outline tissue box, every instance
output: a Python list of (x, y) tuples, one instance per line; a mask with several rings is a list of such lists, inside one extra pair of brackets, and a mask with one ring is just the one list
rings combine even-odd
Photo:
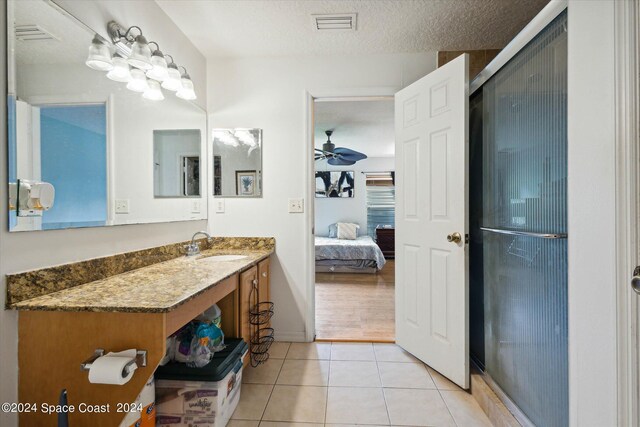
[(193, 426), (204, 427), (225, 427), (238, 403), (240, 395), (242, 372), (242, 362), (240, 359), (235, 367), (221, 380), (216, 382), (185, 380), (170, 380), (156, 379), (156, 425), (164, 427), (189, 427)]

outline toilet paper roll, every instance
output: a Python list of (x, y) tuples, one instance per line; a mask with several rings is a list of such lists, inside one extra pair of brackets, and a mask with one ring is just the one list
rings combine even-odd
[[(110, 353), (104, 356), (97, 358), (92, 364), (89, 370), (89, 380), (91, 383), (121, 385), (126, 384), (132, 377), (137, 367), (135, 362), (135, 349), (132, 357), (130, 352)], [(134, 362), (128, 369), (127, 364), (132, 361)], [(124, 356), (120, 354), (125, 353)]]

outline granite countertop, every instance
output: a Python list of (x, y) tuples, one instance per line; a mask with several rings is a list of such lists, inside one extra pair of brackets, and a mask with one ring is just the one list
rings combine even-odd
[[(274, 248), (253, 249), (209, 249), (202, 251), (201, 255), (190, 257), (183, 256), (70, 288), (18, 302), (12, 305), (12, 309), (21, 310), (117, 312), (133, 312), (164, 313), (172, 310), (227, 278), (256, 264), (274, 253)], [(202, 261), (207, 257), (222, 254), (236, 254), (247, 255), (244, 259), (233, 261)]]

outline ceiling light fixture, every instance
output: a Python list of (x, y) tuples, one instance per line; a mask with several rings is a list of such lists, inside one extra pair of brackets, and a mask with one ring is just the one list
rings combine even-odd
[(89, 53), (85, 64), (94, 70), (103, 71), (110, 71), (113, 67), (110, 49), (96, 33), (89, 47)]
[[(93, 69), (101, 71), (108, 71), (107, 77), (114, 81), (127, 83), (127, 88), (133, 91), (141, 93), (145, 99), (154, 100), (161, 100), (165, 98), (161, 88), (175, 92), (177, 97), (187, 100), (193, 100), (197, 98), (193, 83), (185, 67), (180, 67), (185, 71), (181, 73), (172, 56), (163, 54), (158, 43), (153, 41), (149, 42), (143, 35), (140, 27), (132, 26), (126, 29), (113, 20), (107, 24), (107, 29), (112, 45), (98, 34), (95, 35), (89, 47), (89, 54), (86, 61), (86, 65)], [(135, 30), (136, 34), (131, 34)]]

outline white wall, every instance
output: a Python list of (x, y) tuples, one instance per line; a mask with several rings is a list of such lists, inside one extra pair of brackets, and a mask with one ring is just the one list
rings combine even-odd
[(568, 178), (569, 354), (570, 416), (571, 426), (617, 426), (616, 343), (616, 215), (615, 210), (616, 190), (614, 92), (614, 1), (578, 1), (569, 1), (568, 25)]
[(209, 206), (212, 231), (215, 235), (272, 236), (276, 238), (276, 256), (272, 268), (272, 297), (277, 306), (273, 322), (278, 339), (305, 340), (305, 314), (308, 308), (307, 289), (305, 232), (305, 215), (287, 213), (288, 199), (302, 197), (307, 187), (305, 148), (306, 91), (340, 90), (355, 93), (367, 88), (386, 88), (401, 89), (436, 68), (436, 52), (431, 53), (334, 57), (295, 57), (212, 60), (207, 63), (209, 128), (259, 127), (263, 129), (263, 181), (264, 197), (260, 199), (226, 199), (226, 214), (215, 214), (212, 202)]
[(365, 175), (361, 172), (370, 172), (395, 171), (395, 159), (392, 157), (370, 157), (350, 166), (332, 166), (323, 161), (321, 165), (316, 161), (317, 170), (332, 170), (340, 171), (351, 170), (355, 172), (354, 176), (355, 184), (355, 197), (346, 199), (340, 198), (315, 198), (315, 234), (319, 236), (328, 236), (328, 225), (338, 222), (352, 222), (360, 224), (359, 235), (367, 235), (366, 184)]
[[(39, 268), (186, 240), (196, 231), (207, 227), (207, 221), (196, 221), (83, 229), (59, 230), (19, 233), (9, 233), (8, 229), (6, 173), (0, 173), (0, 379), (0, 402), (17, 402), (17, 312), (4, 310), (6, 287), (6, 274)], [(159, 9), (153, 2), (79, 2), (70, 2), (75, 9), (82, 10), (82, 17), (92, 19), (94, 23), (105, 21), (113, 8), (127, 13), (127, 22), (144, 22), (145, 27), (162, 35), (168, 39), (174, 37), (181, 47), (181, 56), (193, 61), (190, 67), (191, 77), (201, 79), (196, 86), (201, 90), (205, 89), (204, 72), (204, 60), (188, 42), (184, 43), (184, 37), (167, 18), (156, 21)], [(0, 32), (0, 80), (6, 92), (6, 8), (0, 6), (0, 21), (2, 25)], [(0, 169), (6, 170), (7, 160), (6, 132), (0, 132)], [(0, 426), (17, 426), (17, 415), (0, 412)], [(6, 102), (1, 102), (0, 107), (0, 129), (6, 129)], [(199, 93), (200, 100), (204, 101), (205, 93)]]

